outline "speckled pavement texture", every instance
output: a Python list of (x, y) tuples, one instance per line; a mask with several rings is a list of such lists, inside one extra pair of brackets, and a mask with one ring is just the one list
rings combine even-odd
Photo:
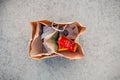
[[(0, 80), (120, 80), (120, 0), (0, 0)], [(28, 44), (31, 32), (31, 28), (29, 22), (35, 20), (39, 20), (41, 19), (46, 19), (57, 22), (62, 22), (77, 21), (86, 26), (87, 28), (86, 32), (81, 36), (80, 37), (80, 43), (83, 47), (85, 53), (85, 57), (83, 59), (70, 61), (70, 60), (61, 57), (47, 58), (49, 59), (39, 60), (37, 61), (27, 57)]]

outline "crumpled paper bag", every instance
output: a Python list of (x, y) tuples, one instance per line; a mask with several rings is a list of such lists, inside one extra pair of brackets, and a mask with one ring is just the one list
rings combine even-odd
[[(44, 44), (43, 46), (43, 40), (41, 39), (42, 31), (43, 33), (42, 25), (46, 25), (46, 27), (51, 27), (51, 26), (53, 22), (46, 20), (41, 20), (37, 21), (34, 21), (30, 23), (32, 28), (32, 30), (31, 35), (32, 33), (30, 40), (28, 54), (29, 57), (39, 60), (40, 59), (52, 57), (56, 56), (60, 56), (70, 59), (79, 59), (83, 57), (84, 55), (83, 49), (82, 48), (79, 43), (79, 37), (86, 29), (86, 27), (77, 22), (60, 23), (54, 23), (59, 25), (62, 26), (63, 26), (67, 24), (70, 25), (76, 25), (77, 29), (78, 27), (78, 32), (77, 36), (75, 36), (74, 42), (78, 44), (78, 48), (76, 52), (66, 51), (59, 51), (57, 52), (53, 51), (48, 53), (47, 49), (46, 51)], [(44, 41), (49, 43), (48, 44), (47, 46), (53, 47), (52, 46), (50, 39), (54, 33), (54, 32), (46, 37)], [(69, 26), (68, 27), (69, 29)]]

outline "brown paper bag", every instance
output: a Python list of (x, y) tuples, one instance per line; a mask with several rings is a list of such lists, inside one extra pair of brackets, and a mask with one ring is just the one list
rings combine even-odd
[[(86, 29), (85, 26), (82, 25), (77, 22), (61, 23), (54, 23), (60, 25), (60, 27), (65, 26), (66, 24), (71, 26), (72, 25), (77, 25), (75, 26), (79, 29), (78, 30), (77, 36), (75, 36), (74, 42), (78, 44), (78, 48), (76, 52), (66, 51), (61, 51), (55, 52), (53, 49), (52, 51), (48, 53), (48, 52), (43, 44), (43, 40), (41, 39), (42, 31), (43, 33), (42, 25), (46, 25), (46, 27), (51, 27), (51, 26), (53, 22), (46, 20), (41, 20), (39, 21), (35, 21), (31, 22), (32, 29), (32, 33), (30, 41), (29, 48), (28, 56), (35, 59), (40, 59), (52, 57), (57, 56), (62, 56), (69, 59), (79, 59), (83, 57), (84, 55), (83, 50), (78, 41), (79, 37), (85, 30)], [(56, 32), (54, 31), (53, 33), (48, 35), (45, 39), (44, 41), (49, 43), (46, 45), (49, 47), (53, 47), (53, 45), (50, 40), (51, 36)], [(71, 37), (71, 35), (66, 36), (69, 37)], [(69, 31), (69, 26), (67, 27), (68, 29)]]

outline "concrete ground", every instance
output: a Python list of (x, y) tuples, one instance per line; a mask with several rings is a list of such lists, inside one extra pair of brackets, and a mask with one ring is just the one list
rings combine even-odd
[[(120, 80), (120, 0), (0, 0), (0, 80)], [(31, 28), (29, 22), (34, 20), (38, 20), (40, 19), (46, 19), (57, 22), (61, 22), (78, 21), (84, 25), (86, 25), (87, 29), (85, 33), (81, 36), (80, 37), (80, 43), (83, 47), (86, 56), (82, 59), (78, 60), (73, 60), (71, 61), (67, 59), (60, 57), (56, 57), (37, 61), (32, 59), (28, 58), (27, 53), (28, 48), (28, 44), (31, 33)]]

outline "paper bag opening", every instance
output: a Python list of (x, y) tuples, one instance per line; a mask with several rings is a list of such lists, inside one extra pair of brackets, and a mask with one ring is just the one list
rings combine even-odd
[(67, 24), (68, 24), (68, 28), (67, 26), (68, 32), (70, 31), (69, 27), (72, 25), (76, 25), (77, 29), (78, 27), (78, 32), (75, 37), (72, 36), (70, 35), (74, 33), (69, 32), (72, 33), (66, 37), (72, 38), (72, 41), (76, 42), (78, 46), (78, 48), (76, 52), (66, 51), (57, 51), (57, 52), (53, 50), (50, 52), (49, 53), (47, 49), (46, 51), (45, 45), (43, 45), (43, 43), (44, 41), (48, 41), (48, 43), (52, 45), (52, 46), (48, 46), (50, 47), (54, 47), (53, 46), (52, 44), (50, 39), (52, 36), (52, 34), (53, 36), (55, 32), (54, 30), (51, 34), (47, 35), (47, 38), (45, 40), (43, 40), (41, 35), (43, 34), (43, 26), (45, 26), (47, 28), (51, 27), (51, 26), (53, 22), (46, 20), (42, 20), (38, 21), (35, 21), (31, 22), (32, 32), (31, 38), (30, 41), (28, 56), (35, 59), (40, 59), (52, 57), (57, 56), (62, 56), (69, 59), (79, 59), (83, 57), (84, 55), (83, 49), (82, 48), (79, 43), (79, 39), (78, 41), (80, 35), (84, 32), (86, 28), (77, 22), (65, 23), (55, 23), (55, 24), (60, 26), (58, 27), (62, 27), (61, 28)]

